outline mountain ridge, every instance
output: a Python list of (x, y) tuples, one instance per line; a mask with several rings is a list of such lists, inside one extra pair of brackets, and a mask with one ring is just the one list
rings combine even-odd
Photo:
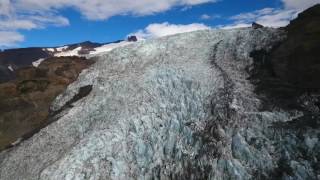
[(31, 66), (36, 66), (40, 64), (44, 60), (51, 57), (62, 56), (88, 56), (92, 54), (99, 53), (110, 50), (118, 46), (122, 46), (122, 44), (126, 44), (126, 42), (136, 42), (133, 40), (128, 38), (128, 40), (121, 40), (105, 43), (98, 43), (87, 41), (82, 42), (73, 44), (68, 44), (63, 46), (49, 47), (31, 47), (25, 48), (7, 49), (0, 52), (0, 83), (15, 79), (14, 71), (20, 68)]

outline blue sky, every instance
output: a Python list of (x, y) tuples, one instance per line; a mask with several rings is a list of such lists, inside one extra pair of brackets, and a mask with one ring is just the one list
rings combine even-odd
[(90, 40), (96, 42), (109, 42), (125, 38), (129, 34), (135, 34), (142, 38), (153, 38), (176, 33), (200, 29), (213, 28), (229, 28), (249, 26), (252, 21), (256, 21), (267, 26), (272, 26), (276, 27), (286, 25), (297, 13), (314, 4), (319, 3), (320, 0), (211, 0), (135, 0), (137, 1), (126, 0), (82, 0), (83, 3), (77, 3), (81, 0), (14, 0), (0, 0), (0, 47), (5, 48), (19, 47), (50, 46), (56, 46)]

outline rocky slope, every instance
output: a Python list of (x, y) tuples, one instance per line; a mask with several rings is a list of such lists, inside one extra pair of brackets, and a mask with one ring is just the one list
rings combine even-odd
[[(319, 27), (319, 21), (310, 21), (309, 13), (318, 12), (318, 5), (298, 17), (306, 17), (299, 26), (294, 26), (296, 20), (287, 29), (249, 28), (230, 30), (210, 30), (181, 34), (137, 43), (123, 47), (97, 57), (97, 61), (93, 66), (81, 73), (77, 81), (68, 86), (67, 90), (56, 99), (50, 108), (55, 121), (21, 144), (0, 153), (0, 179), (152, 179), (312, 179), (320, 179), (319, 160), (320, 156), (319, 99), (317, 87), (307, 82), (309, 75), (304, 76), (304, 81), (292, 78), (292, 72), (296, 71), (296, 67), (291, 64), (290, 55), (302, 42), (308, 44), (308, 49), (299, 53), (316, 53), (319, 35), (317, 29), (303, 33), (299, 29)], [(320, 61), (316, 57), (304, 62), (316, 65)], [(294, 60), (303, 63), (302, 54)], [(312, 18), (318, 18), (318, 14), (313, 14)], [(320, 72), (315, 69), (312, 76)], [(286, 45), (290, 51), (283, 51)], [(309, 35), (314, 36), (308, 40)], [(315, 82), (319, 79), (313, 77)]]
[(82, 70), (89, 67), (94, 62), (91, 60), (85, 60), (84, 58), (72, 57), (66, 57), (64, 58), (50, 58), (45, 61), (38, 67), (29, 67), (21, 68), (15, 71), (15, 79), (5, 83), (0, 83), (0, 150), (7, 148), (32, 135), (51, 122), (49, 115), (49, 106), (56, 97), (65, 90), (67, 85), (74, 81)]

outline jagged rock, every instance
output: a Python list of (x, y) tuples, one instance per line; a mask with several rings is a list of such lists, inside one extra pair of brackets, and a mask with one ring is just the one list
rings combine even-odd
[(263, 28), (264, 26), (255, 22), (253, 22), (252, 25), (253, 28), (256, 29)]
[(127, 38), (129, 42), (134, 42), (138, 41), (137, 37), (135, 36), (130, 36)]

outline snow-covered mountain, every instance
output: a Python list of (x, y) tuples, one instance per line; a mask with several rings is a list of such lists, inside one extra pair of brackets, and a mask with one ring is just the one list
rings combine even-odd
[(53, 55), (53, 56), (57, 57), (74, 56), (78, 56), (91, 57), (97, 55), (101, 53), (105, 53), (111, 51), (112, 49), (120, 47), (133, 43), (134, 42), (126, 41), (119, 41), (117, 42), (100, 45), (96, 47), (89, 47), (91, 48), (81, 46), (74, 48), (73, 49), (68, 46), (61, 47), (53, 49), (44, 49), (47, 51), (51, 51)]

